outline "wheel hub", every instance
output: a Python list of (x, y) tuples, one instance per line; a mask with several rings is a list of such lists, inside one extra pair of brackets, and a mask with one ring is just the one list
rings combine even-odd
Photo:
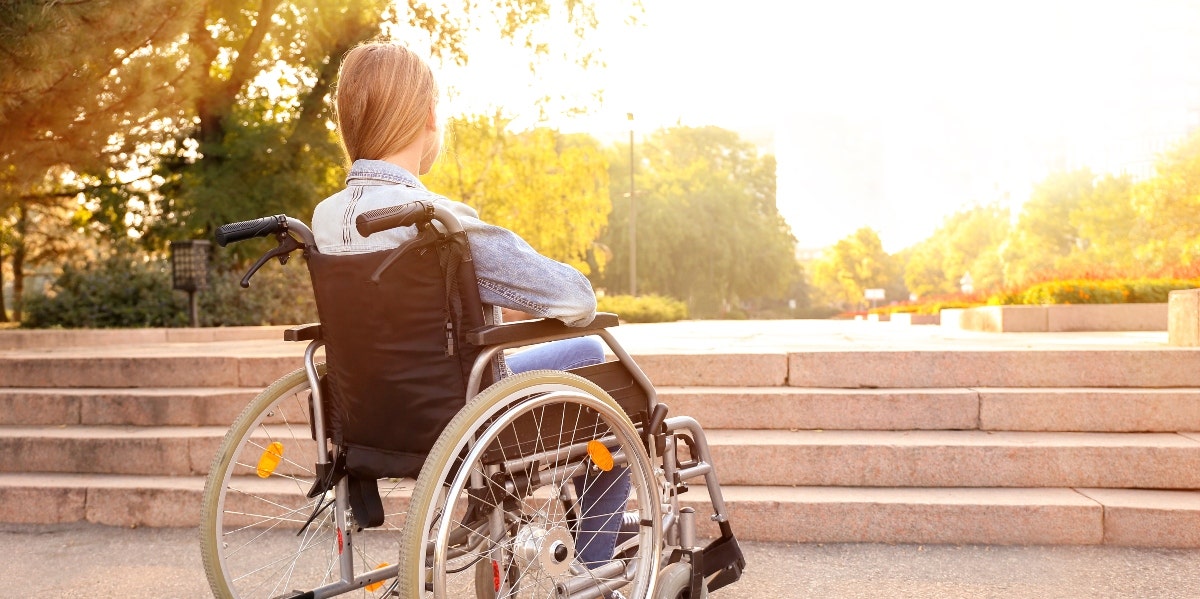
[(514, 540), (514, 555), (523, 569), (535, 569), (549, 576), (558, 576), (568, 572), (575, 555), (574, 541), (565, 527), (557, 526), (548, 529), (534, 524), (530, 524), (521, 528)]

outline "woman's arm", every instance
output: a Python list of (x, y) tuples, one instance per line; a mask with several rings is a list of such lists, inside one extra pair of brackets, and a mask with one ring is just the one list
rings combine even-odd
[(521, 311), (539, 317), (556, 318), (571, 326), (583, 326), (595, 319), (596, 299), (589, 280), (575, 268), (541, 255), (515, 233), (464, 214), (460, 219), (468, 235), (480, 290), (481, 300), (486, 303)]

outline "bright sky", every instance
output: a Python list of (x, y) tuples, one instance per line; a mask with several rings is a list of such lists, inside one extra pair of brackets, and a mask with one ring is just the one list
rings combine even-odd
[(1053, 168), (1089, 166), (1096, 171), (1149, 175), (1153, 156), (1200, 123), (1200, 3), (1178, 0), (905, 1), (813, 2), (682, 0), (647, 0), (641, 27), (611, 26), (596, 34), (609, 67), (582, 77), (567, 68), (544, 68), (533, 81), (525, 61), (498, 51), (475, 53), (468, 69), (444, 71), (442, 80), (462, 92), (453, 105), (477, 110), (500, 104), (519, 117), (533, 118), (516, 110), (543, 93), (583, 93), (603, 88), (605, 102), (588, 117), (553, 121), (564, 130), (585, 130), (603, 139), (624, 139), (630, 129), (625, 113), (634, 112), (637, 135), (671, 124), (716, 125), (736, 131), (778, 157), (778, 204), (803, 248), (826, 246), (867, 224), (880, 232), (886, 249), (895, 252), (927, 237), (948, 213), (978, 202), (1001, 201), (1018, 209), (1034, 184)]

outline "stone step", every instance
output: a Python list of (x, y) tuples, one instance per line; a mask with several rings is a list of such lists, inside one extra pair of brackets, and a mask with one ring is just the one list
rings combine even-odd
[(277, 378), (302, 366), (300, 355), (245, 356), (229, 355), (163, 355), (89, 356), (80, 352), (34, 355), (20, 354), (0, 356), (0, 387), (79, 388), (198, 388), (266, 387)]
[(218, 388), (130, 388), (126, 389), (84, 388), (0, 388), (0, 426), (19, 425), (81, 425), (178, 426), (229, 426), (261, 389), (254, 388)]
[[(1132, 349), (1016, 349), (983, 350), (968, 348), (953, 350), (825, 350), (766, 353), (697, 354), (634, 354), (635, 359), (656, 386), (683, 386), (853, 388), (1093, 387), (1144, 388), (1200, 387), (1200, 369), (1193, 368), (1200, 348), (1173, 347)], [(185, 344), (116, 348), (100, 356), (86, 348), (48, 352), (18, 351), (0, 352), (0, 387), (74, 387), (97, 388), (158, 387), (264, 387), (282, 375), (301, 366), (302, 344), (260, 341), (257, 345)]]
[[(1001, 388), (857, 389), (771, 387), (659, 387), (659, 397), (674, 414), (691, 415), (708, 429), (970, 430), (1096, 432), (1167, 432), (1200, 430), (1200, 389)], [(0, 388), (0, 425), (229, 426), (260, 389), (259, 388)]]
[(705, 433), (722, 481), (737, 485), (885, 487), (1082, 487), (1180, 489), (1200, 489), (1200, 433), (1060, 433), (963, 431), (818, 431), (710, 430)]
[[(1039, 545), (1084, 545), (1097, 544), (1167, 548), (1200, 548), (1200, 491), (1068, 488), (934, 488), (768, 487), (722, 485), (722, 492), (736, 536), (759, 541), (807, 543), (863, 543)], [(703, 487), (696, 487), (681, 497), (701, 515), (710, 513), (710, 501)], [(716, 536), (716, 525), (700, 516), (702, 536)]]
[[(244, 348), (236, 348), (223, 355), (217, 354), (219, 348), (194, 346), (194, 353), (187, 353), (188, 347), (164, 346), (172, 355), (155, 354), (153, 346), (115, 349), (126, 351), (126, 355), (89, 355), (86, 349), (51, 353), (39, 352), (0, 352), (0, 387), (70, 388), (189, 387), (265, 387), (278, 378), (302, 366), (303, 345), (279, 342), (250, 353)], [(637, 363), (657, 385), (783, 386), (787, 384), (788, 367), (786, 353), (769, 354), (635, 355)]]
[(944, 350), (879, 350), (875, 351), (837, 350), (796, 351), (788, 354), (788, 385), (802, 387), (872, 388), (981, 387), (1103, 387), (1150, 388), (1200, 387), (1200, 368), (1194, 367), (1200, 357), (1200, 348), (1078, 349), (1007, 348), (994, 350), (968, 348)]
[(857, 389), (775, 387), (658, 387), (659, 399), (670, 407), (670, 413), (693, 416), (707, 429), (966, 430), (1097, 432), (1167, 432), (1200, 430), (1200, 388), (1175, 389), (1075, 388), (1023, 388)]
[[(0, 472), (31, 472), (183, 476), (206, 475), (227, 431), (227, 427), (141, 427), (74, 426), (70, 427), (0, 427), (0, 455), (12, 457), (0, 462)], [(283, 471), (294, 473), (311, 469), (316, 450), (306, 422), (294, 427), (278, 424), (267, 427), (257, 445), (251, 445), (238, 461), (253, 467), (271, 441), (281, 441), (285, 447)]]
[[(1098, 544), (1171, 548), (1200, 548), (1200, 492), (1070, 488), (953, 488), (949, 489), (725, 486), (721, 487), (733, 530), (740, 540), (809, 543), (1019, 544), (1024, 545), (1057, 544), (1085, 545)], [(8, 523), (57, 523), (82, 521), (115, 526), (190, 527), (198, 525), (204, 478), (65, 474), (0, 474), (0, 521)], [(700, 485), (681, 496), (682, 504), (698, 510), (701, 536), (713, 536), (717, 529), (704, 515), (711, 513), (711, 503), (704, 489)]]
[[(1079, 487), (1189, 489), (1200, 488), (1200, 433), (1055, 433), (956, 431), (797, 431), (717, 429), (705, 431), (721, 480), (737, 485), (916, 487)], [(188, 476), (206, 474), (226, 432), (224, 427), (0, 427), (0, 454), (9, 458), (0, 462), (0, 472), (38, 472)], [(299, 474), (310, 468), (315, 446), (304, 423), (275, 424), (239, 458), (249, 472), (272, 440), (284, 443), (286, 472)]]

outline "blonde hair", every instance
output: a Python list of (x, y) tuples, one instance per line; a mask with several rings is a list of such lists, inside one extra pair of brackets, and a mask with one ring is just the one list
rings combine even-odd
[(350, 161), (361, 159), (381, 159), (396, 153), (413, 143), (426, 123), (439, 95), (432, 71), (426, 62), (405, 46), (389, 42), (365, 42), (347, 52), (340, 69), (335, 96), (338, 129), (344, 149)]

